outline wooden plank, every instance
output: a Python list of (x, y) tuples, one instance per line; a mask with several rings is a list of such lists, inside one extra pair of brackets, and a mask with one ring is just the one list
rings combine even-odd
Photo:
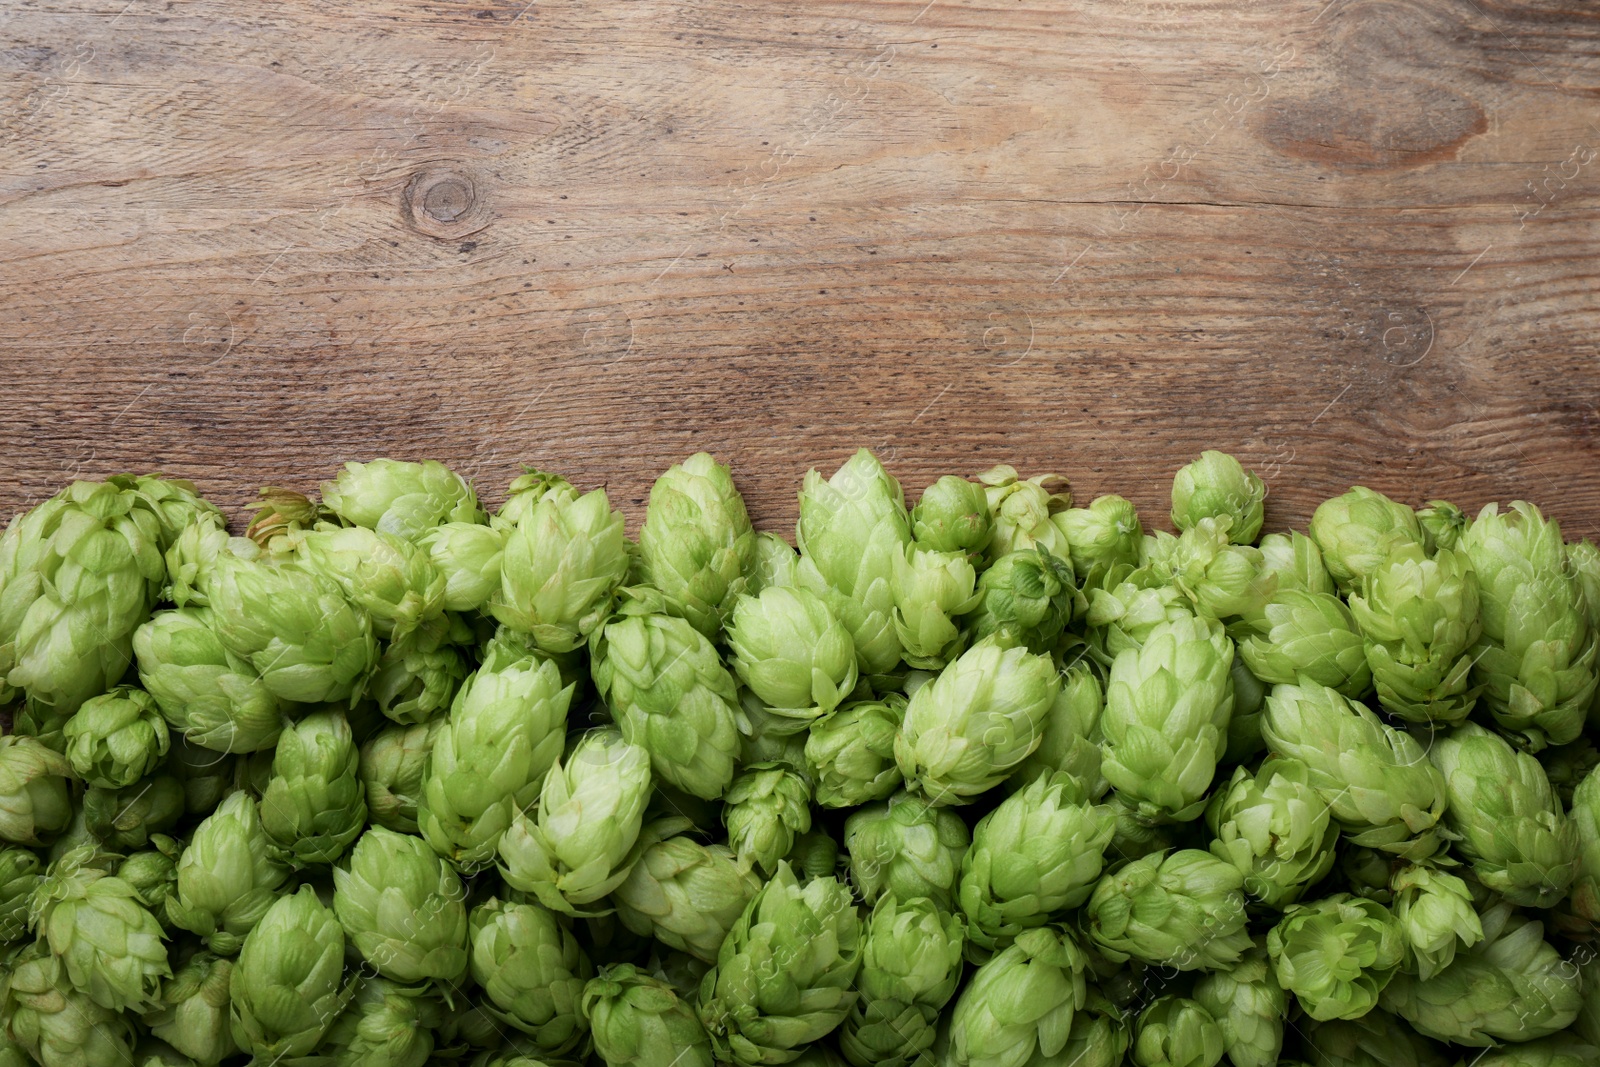
[(1119, 490), (1161, 523), (1170, 471), (1204, 446), (1233, 450), (1269, 479), (1271, 524), (1303, 523), (1318, 500), (1359, 480), (1408, 500), (1532, 497), (1579, 534), (1600, 537), (1600, 479), (1593, 475), (1599, 417), (1600, 13), (1550, 0), (1139, 0), (831, 3), (524, 0), (362, 4), (38, 0), (11, 5), (0, 29), (0, 366), (10, 394), (0, 411), (0, 510), (22, 507), (74, 476), (154, 467), (191, 477), (236, 512), (263, 482), (309, 488), (347, 458), (433, 455), (470, 471), (491, 500), (524, 461), (608, 487), (634, 520), (658, 470), (698, 447), (731, 460), (761, 524), (787, 529), (801, 473), (874, 447), (912, 490), (944, 471), (976, 472), (998, 461), (1069, 474), (1082, 496)]

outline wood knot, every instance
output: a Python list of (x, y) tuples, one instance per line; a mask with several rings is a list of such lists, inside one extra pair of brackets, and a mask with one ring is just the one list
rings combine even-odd
[(402, 212), (411, 226), (429, 236), (443, 240), (457, 240), (483, 229), (490, 221), (485, 199), (472, 175), (464, 170), (451, 168), (431, 167), (418, 172), (408, 183), (402, 203)]

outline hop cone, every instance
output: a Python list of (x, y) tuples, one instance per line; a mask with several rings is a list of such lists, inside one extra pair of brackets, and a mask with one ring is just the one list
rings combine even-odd
[(932, 1046), (941, 1009), (953, 997), (962, 974), (963, 931), (961, 922), (923, 897), (900, 902), (891, 895), (880, 898), (865, 926), (861, 967), (856, 981), (861, 996), (844, 1022), (839, 1041), (846, 1058), (856, 1067), (910, 1067)]
[(1403, 961), (1405, 949), (1399, 925), (1385, 905), (1365, 898), (1338, 894), (1312, 902), (1292, 906), (1268, 935), (1268, 947), (1277, 980), (1283, 988), (1293, 993), (1302, 1007), (1314, 1020), (1357, 1019), (1371, 1011)]
[(1578, 830), (1566, 819), (1538, 761), (1524, 752), (1520, 753), (1496, 735), (1470, 722), (1435, 740), (1428, 754), (1443, 775), (1449, 805), (1444, 822), (1459, 838), (1455, 850), (1471, 863), (1477, 880), (1513, 902), (1527, 906), (1549, 907), (1561, 900), (1578, 871)]
[(1074, 1013), (1086, 1002), (1085, 955), (1066, 932), (1049, 926), (1023, 932), (1016, 942), (979, 967), (971, 976), (950, 1014), (943, 1063), (955, 1067), (1024, 1067), (1029, 1064), (1046, 1063), (1062, 1051), (1071, 1035)]
[(1354, 844), (1383, 849), (1413, 859), (1424, 858), (1438, 849), (1441, 817), (1448, 802), (1443, 779), (1418, 741), (1383, 724), (1370, 710), (1325, 687), (1305, 685), (1278, 685), (1269, 693), (1262, 732), (1273, 755), (1305, 763), (1311, 784), (1322, 796), (1337, 823)]
[(727, 468), (703, 451), (670, 468), (653, 484), (645, 519), (639, 534), (640, 568), (646, 581), (666, 594), (678, 612), (708, 639), (716, 639), (739, 594), (745, 592), (756, 554), (756, 539), (742, 499)]
[(502, 586), (505, 532), (497, 527), (468, 522), (451, 522), (424, 530), (416, 542), (446, 581), (442, 603), (447, 611), (469, 612), (482, 610)]
[(904, 717), (906, 702), (901, 694), (890, 694), (881, 700), (853, 702), (814, 722), (807, 733), (804, 748), (804, 766), (815, 785), (815, 800), (822, 807), (851, 808), (889, 797), (904, 781), (894, 758), (894, 741)]
[(1106, 957), (1120, 963), (1132, 958), (1181, 970), (1230, 968), (1251, 945), (1245, 926), (1243, 876), (1232, 866), (1204, 852), (1190, 849), (1166, 853), (1158, 852), (1133, 861), (1099, 879), (1085, 909), (1089, 934)]
[(892, 585), (894, 600), (893, 623), (903, 648), (902, 657), (909, 666), (925, 669), (938, 669), (960, 654), (966, 640), (957, 618), (972, 611), (982, 601), (977, 591), (977, 574), (965, 551), (937, 551), (917, 542), (907, 547), (905, 554), (894, 558)]
[(197, 1064), (214, 1065), (240, 1051), (232, 1036), (230, 1021), (230, 984), (234, 962), (205, 951), (197, 951), (163, 985), (159, 1008), (144, 1019), (153, 1034), (165, 1041), (177, 1052), (192, 1059)]
[(1264, 572), (1275, 576), (1278, 591), (1289, 590), (1316, 593), (1335, 593), (1338, 587), (1324, 565), (1322, 555), (1316, 541), (1297, 532), (1269, 534), (1261, 538), (1259, 545)]
[(256, 801), (248, 793), (236, 792), (226, 797), (218, 808), (199, 825), (178, 861), (176, 894), (167, 900), (166, 911), (172, 924), (203, 937), (209, 949), (223, 956), (237, 955), (245, 937), (273, 904), (290, 871), (277, 861), (262, 826)]
[(33, 924), (54, 955), (60, 959), (70, 983), (98, 1005), (111, 1011), (140, 1010), (156, 1005), (161, 980), (171, 974), (160, 924), (126, 881), (82, 864), (93, 858), (83, 849), (62, 858), (36, 892), (33, 905)]
[(627, 608), (595, 634), (591, 671), (597, 688), (627, 740), (648, 752), (654, 772), (664, 781), (703, 799), (719, 798), (733, 777), (742, 717), (734, 682), (710, 641), (685, 620), (655, 612), (631, 613)]
[(131, 1048), (135, 1033), (128, 1017), (99, 1004), (69, 982), (63, 961), (52, 955), (42, 940), (26, 948), (9, 963), (0, 1015), (6, 1020), (5, 1033), (41, 1067), (99, 1067), (133, 1062)]
[(1484, 941), (1456, 955), (1450, 966), (1427, 980), (1400, 973), (1384, 991), (1383, 1006), (1408, 1021), (1419, 1032), (1434, 1039), (1472, 1047), (1486, 1047), (1502, 1041), (1526, 1041), (1556, 1033), (1574, 1023), (1583, 1001), (1581, 973), (1544, 939), (1542, 923), (1518, 916), (1509, 905), (1501, 904), (1482, 914)]
[(724, 797), (723, 819), (728, 831), (728, 843), (742, 864), (755, 867), (769, 877), (793, 846), (796, 837), (811, 828), (811, 787), (804, 777), (778, 764), (757, 764), (746, 768), (734, 781)]
[(1382, 564), (1399, 547), (1410, 544), (1422, 545), (1423, 537), (1416, 516), (1411, 509), (1367, 488), (1356, 486), (1346, 493), (1323, 502), (1315, 511), (1307, 532), (1320, 548), (1324, 565), (1342, 590), (1348, 592), (1360, 588), (1361, 580)]
[(423, 779), (416, 818), (422, 835), (435, 850), (459, 870), (469, 874), (492, 864), (500, 838), (516, 813), (529, 807), (537, 797), (545, 774), (560, 755), (573, 687), (563, 685), (558, 667), (551, 661), (517, 653), (508, 646), (496, 644), (489, 647), (484, 663), (459, 689), (445, 725), (435, 737)]
[[(557, 479), (542, 492), (534, 491), (510, 499), (499, 520), (505, 533), (501, 589), (489, 600), (488, 609), (496, 619), (517, 631), (528, 635), (536, 646), (554, 654), (575, 649), (609, 614), (614, 592), (626, 576), (629, 562), (622, 514), (612, 509), (603, 488), (579, 497), (570, 485)], [(517, 517), (507, 523), (507, 511)]]
[(925, 489), (909, 516), (913, 540), (930, 551), (942, 553), (959, 552), (971, 559), (980, 558), (988, 542), (991, 530), (991, 519), (984, 487), (974, 482), (947, 474)]
[(776, 716), (795, 720), (797, 728), (833, 710), (854, 689), (858, 676), (855, 647), (848, 630), (825, 599), (804, 588), (768, 587), (755, 597), (742, 597), (735, 606), (726, 636), (736, 674)]
[(1060, 677), (1049, 657), (1031, 654), (1024, 648), (1005, 648), (991, 638), (978, 642), (931, 681), (912, 694), (895, 748), (896, 760), (909, 788), (924, 794), (934, 804), (961, 804), (1000, 783), (1039, 746), (1044, 721), (1060, 690)]
[(1254, 676), (1267, 683), (1290, 683), (1308, 681), (1334, 688), (1351, 697), (1360, 697), (1371, 688), (1372, 674), (1366, 658), (1365, 643), (1344, 603), (1332, 594), (1286, 590), (1277, 592), (1249, 623), (1247, 631), (1239, 635), (1238, 653)]
[(424, 1067), (435, 1046), (435, 1029), (444, 1022), (444, 1006), (427, 987), (404, 986), (383, 978), (367, 977), (360, 984), (348, 1008), (334, 1023), (317, 1053), (329, 1056), (334, 1063), (356, 1067)]
[(544, 779), (536, 817), (520, 811), (499, 843), (500, 873), (509, 886), (535, 896), (544, 906), (569, 915), (585, 915), (584, 907), (601, 899), (623, 882), (638, 856), (636, 847), (651, 786), (650, 755), (637, 745), (629, 744), (615, 728), (601, 728), (583, 735), (563, 764), (558, 762)]
[(636, 933), (651, 936), (663, 944), (709, 962), (714, 961), (724, 939), (762, 884), (758, 876), (735, 861), (731, 849), (721, 845), (705, 845), (687, 836), (669, 836), (684, 824), (670, 820), (646, 829), (642, 838), (646, 846), (624, 881), (614, 890), (611, 899), (623, 924)]
[(1212, 854), (1234, 866), (1244, 878), (1244, 888), (1251, 896), (1276, 909), (1294, 903), (1331, 869), (1338, 829), (1331, 819), (1328, 806), (1311, 783), (1308, 769), (1296, 760), (1267, 759), (1255, 773), (1239, 766), (1228, 784), (1215, 792), (1206, 810), (1206, 820), (1213, 836), (1209, 847)]
[(432, 640), (417, 643), (415, 633), (409, 640), (393, 642), (384, 650), (369, 684), (368, 694), (385, 717), (394, 723), (409, 724), (429, 721), (448, 709), (459, 687), (471, 670), (462, 653), (453, 646)]
[(433, 563), (427, 553), (402, 537), (359, 527), (323, 527), (297, 535), (294, 539), (295, 554), (307, 570), (332, 580), (351, 603), (368, 614), (374, 631), (383, 639), (402, 639), (443, 612), (447, 578)]
[(1473, 647), (1480, 633), (1478, 581), (1466, 558), (1446, 548), (1427, 559), (1418, 545), (1403, 545), (1364, 579), (1361, 593), (1350, 595), (1350, 609), (1365, 639), (1365, 657), (1372, 671), (1380, 704), (1393, 715), (1414, 722), (1460, 723), (1476, 702), (1478, 690), (1472, 683)]
[(1469, 948), (1483, 939), (1483, 927), (1475, 909), (1472, 891), (1462, 879), (1432, 865), (1416, 864), (1396, 872), (1392, 879), (1393, 909), (1419, 979), (1426, 981), (1451, 964), (1459, 946)]
[(1214, 1018), (1221, 1032), (1223, 1050), (1235, 1067), (1271, 1067), (1278, 1062), (1284, 1041), (1284, 1021), (1287, 1010), (1286, 997), (1274, 974), (1266, 951), (1259, 946), (1248, 951), (1231, 970), (1208, 973), (1195, 984), (1192, 999)]
[(745, 1066), (793, 1061), (805, 1044), (821, 1039), (843, 1021), (858, 996), (854, 987), (862, 952), (862, 927), (847, 887), (830, 877), (812, 879), (801, 885), (785, 862), (755, 896), (722, 944), (716, 966), (702, 980), (699, 1011), (718, 1057)]
[(333, 909), (351, 944), (382, 977), (401, 983), (457, 982), (467, 967), (465, 891), (458, 876), (420, 838), (380, 828), (369, 829), (354, 846), (345, 863), (334, 869)]
[(1131, 1057), (1136, 1067), (1211, 1067), (1220, 1062), (1227, 1046), (1222, 1028), (1210, 1012), (1195, 1000), (1173, 995), (1164, 995), (1155, 1000), (1141, 1012), (1135, 1023)]
[(1010, 552), (1042, 545), (1058, 557), (1070, 558), (1070, 547), (1062, 530), (1052, 522), (1053, 518), (1071, 508), (1072, 498), (1066, 477), (1055, 474), (1044, 474), (1023, 480), (1014, 468), (1001, 464), (977, 476), (983, 485), (990, 514), (990, 535), (984, 557), (989, 564)]
[(1113, 808), (1091, 805), (1074, 780), (1062, 775), (1040, 778), (1008, 798), (976, 824), (971, 845), (963, 859), (958, 895), (973, 944), (981, 949), (1003, 948), (1024, 929), (1044, 925), (1050, 918), (1083, 904), (1101, 873), (1104, 853), (1116, 829)]
[(1255, 541), (1262, 524), (1266, 487), (1259, 477), (1242, 467), (1238, 460), (1225, 453), (1209, 450), (1177, 472), (1171, 490), (1173, 525), (1181, 531), (1190, 529), (1203, 519), (1225, 517), (1230, 519), (1230, 536), (1237, 544), (1249, 544)]
[(437, 461), (412, 462), (380, 459), (365, 463), (348, 462), (336, 479), (321, 485), (323, 504), (349, 524), (408, 539), (415, 539), (428, 529), (448, 522), (481, 522), (483, 517), (473, 490), (464, 479)]
[(284, 862), (296, 868), (334, 863), (362, 831), (367, 815), (363, 789), (357, 771), (358, 757), (348, 720), (337, 711), (320, 711), (288, 726), (280, 739), (272, 762), (272, 775), (262, 796), (260, 811), (262, 830)]
[(173, 828), (185, 813), (186, 796), (182, 783), (171, 775), (158, 773), (122, 789), (114, 790), (91, 786), (83, 796), (82, 811), (87, 829), (109, 848), (124, 850), (142, 849), (157, 835)]
[(0, 840), (16, 844), (38, 846), (67, 828), (74, 815), (66, 783), (72, 769), (64, 757), (31, 738), (13, 735), (0, 736)]
[(993, 635), (1007, 646), (1022, 645), (1035, 652), (1047, 652), (1052, 648), (1075, 613), (1077, 592), (1070, 559), (1053, 555), (1048, 548), (1041, 545), (1000, 556), (983, 574), (978, 583), (979, 605), (970, 619), (974, 635), (980, 639)]
[(1109, 787), (1101, 772), (1102, 760), (1099, 725), (1104, 705), (1104, 692), (1098, 677), (1087, 664), (1079, 663), (1068, 668), (1063, 674), (1061, 691), (1046, 718), (1039, 747), (1018, 767), (1009, 780), (1008, 787), (1018, 788), (1042, 776), (1064, 773), (1075, 779), (1086, 796), (1099, 799)]
[(437, 736), (445, 724), (444, 718), (435, 718), (426, 722), (413, 725), (389, 725), (361, 745), (358, 757), (358, 775), (362, 782), (372, 824), (403, 833), (418, 834), (417, 812), (427, 761)]
[(824, 597), (852, 637), (862, 674), (888, 674), (898, 665), (902, 649), (893, 621), (894, 603), (893, 578), (896, 561), (903, 556), (912, 537), (900, 485), (869, 451), (862, 449), (826, 480), (815, 469), (807, 473), (800, 494), (796, 540), (801, 556), (797, 577), (801, 585)]
[(213, 627), (213, 614), (206, 608), (191, 608), (159, 612), (136, 631), (133, 641), (141, 684), (156, 701), (169, 726), (193, 745), (218, 752), (241, 753), (270, 749), (276, 744), (282, 729), (284, 702), (266, 683), (248, 659), (229, 650)]
[(278, 898), (247, 937), (230, 977), (231, 1024), (234, 1041), (259, 1062), (271, 1063), (286, 1057), (304, 1056), (311, 1052), (349, 1001), (354, 986), (343, 981), (345, 934), (332, 910), (320, 903), (314, 888), (308, 885)]
[(114, 789), (131, 785), (153, 771), (169, 747), (168, 731), (155, 702), (146, 692), (129, 687), (121, 687), (85, 702), (68, 722), (64, 731), (65, 753), (76, 775), (91, 785)]
[(582, 1012), (590, 1027), (596, 1050), (609, 1067), (653, 1067), (658, 1064), (671, 1064), (675, 1067), (714, 1067), (710, 1041), (693, 1007), (683, 999), (665, 982), (627, 963), (605, 968), (585, 986), (582, 996)]
[(902, 791), (885, 803), (875, 804), (853, 812), (845, 821), (844, 838), (852, 884), (869, 906), (887, 894), (903, 900), (926, 896), (943, 910), (952, 910), (963, 857), (971, 843), (971, 834), (963, 820), (949, 809), (934, 807), (917, 797)]
[(588, 1028), (579, 1006), (585, 985), (594, 969), (571, 933), (564, 929), (552, 912), (534, 903), (511, 903), (492, 898), (474, 908), (469, 919), (471, 934), (471, 974), (488, 999), (487, 1007), (497, 1019), (531, 1036), (534, 1047), (547, 1056), (559, 1057), (574, 1049), (583, 1039)]
[(1050, 521), (1063, 532), (1069, 546), (1069, 556), (1078, 575), (1086, 588), (1099, 586), (1103, 578), (1116, 568), (1138, 566), (1143, 529), (1134, 505), (1119, 495), (1106, 495), (1097, 498), (1086, 508), (1072, 508), (1053, 515)]
[(1537, 507), (1518, 501), (1503, 515), (1495, 505), (1486, 505), (1462, 537), (1459, 547), (1476, 573), (1480, 588), (1481, 637), (1474, 651), (1473, 680), (1483, 686), (1483, 700), (1498, 726), (1531, 751), (1567, 743), (1579, 737), (1596, 688), (1595, 664), (1597, 637), (1590, 625), (1581, 587), (1570, 571), (1558, 524), (1544, 519)]
[(1102, 772), (1118, 793), (1148, 821), (1187, 821), (1201, 814), (1223, 748), (1233, 700), (1230, 670), (1233, 647), (1218, 624), (1198, 617), (1154, 627), (1140, 649), (1124, 649), (1112, 664), (1100, 728), (1104, 736)]

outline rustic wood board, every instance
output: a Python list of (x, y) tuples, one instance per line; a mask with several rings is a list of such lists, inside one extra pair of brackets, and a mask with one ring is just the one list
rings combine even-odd
[(732, 462), (761, 524), (786, 529), (805, 468), (831, 468), (860, 444), (876, 449), (913, 491), (939, 472), (976, 472), (998, 461), (1069, 474), (1081, 496), (1120, 490), (1162, 523), (1169, 472), (1203, 446), (1232, 450), (1268, 477), (1272, 524), (1303, 523), (1317, 501), (1358, 479), (1413, 502), (1443, 494), (1466, 506), (1524, 494), (1542, 503), (1576, 534), (1600, 535), (1600, 294), (1600, 10), (1571, 0), (877, 0), (534, 0), (227, 3), (216, 0), (11, 0), (0, 14), (0, 211), (0, 508), (9, 513), (75, 476), (154, 468), (190, 477), (237, 513), (263, 482), (309, 489), (343, 460), (385, 455), (440, 457), (471, 473), (491, 500), (523, 462), (557, 468), (584, 485), (605, 483), (635, 522), (653, 476), (677, 457), (703, 447)]

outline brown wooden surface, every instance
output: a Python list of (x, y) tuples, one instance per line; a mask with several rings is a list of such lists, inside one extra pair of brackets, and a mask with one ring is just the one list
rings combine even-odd
[(373, 0), (358, 4), (135, 0), (11, 0), (0, 8), (0, 506), (7, 514), (77, 474), (156, 468), (190, 477), (235, 511), (265, 482), (309, 489), (343, 460), (384, 454), (437, 457), (464, 467), (492, 499), (524, 460), (608, 486), (636, 521), (651, 478), (676, 457), (703, 447), (731, 461), (762, 525), (788, 527), (802, 471), (874, 446), (912, 491), (941, 471), (975, 472), (999, 460), (1068, 474), (1082, 496), (1121, 490), (1162, 522), (1169, 472), (1203, 446), (1233, 450), (1269, 479), (1272, 523), (1303, 522), (1317, 501), (1359, 479), (1408, 499), (1532, 496), (1579, 534), (1600, 534), (1600, 294), (1600, 8), (1577, 0), (1027, 0), (860, 2), (694, 0)]

